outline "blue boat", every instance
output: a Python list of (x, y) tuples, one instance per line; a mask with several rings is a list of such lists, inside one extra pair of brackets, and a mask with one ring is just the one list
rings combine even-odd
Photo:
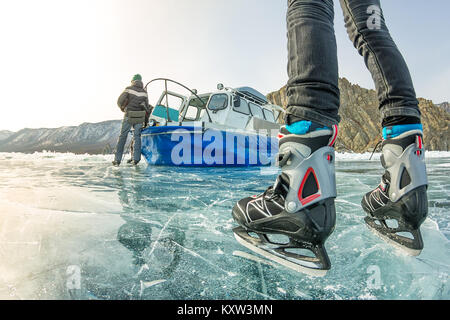
[(270, 104), (264, 95), (253, 89), (248, 87), (233, 89), (218, 85), (218, 91), (211, 93), (199, 94), (194, 90), (190, 90), (191, 96), (184, 96), (166, 89), (153, 109), (150, 118), (149, 125), (142, 133), (142, 153), (148, 164), (159, 166), (212, 167), (237, 167), (268, 166), (274, 164), (278, 149), (278, 136), (280, 127), (278, 121), (284, 111), (281, 107)]

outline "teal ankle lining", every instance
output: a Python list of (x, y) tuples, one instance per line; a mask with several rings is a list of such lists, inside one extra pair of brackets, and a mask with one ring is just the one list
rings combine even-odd
[(292, 134), (303, 135), (308, 133), (312, 131), (327, 130), (331, 130), (331, 128), (314, 124), (310, 121), (300, 121), (287, 126), (286, 124), (285, 128)]
[(418, 130), (423, 131), (423, 127), (422, 124), (409, 124), (407, 125), (400, 125), (388, 127), (383, 128), (383, 137), (385, 140), (388, 139), (395, 138), (409, 131)]

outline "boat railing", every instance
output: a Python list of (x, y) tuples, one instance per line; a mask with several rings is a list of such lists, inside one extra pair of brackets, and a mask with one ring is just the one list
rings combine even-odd
[(227, 86), (226, 90), (240, 97), (244, 98), (250, 102), (252, 102), (257, 104), (261, 106), (267, 105), (268, 103), (268, 102), (253, 95), (245, 93), (246, 92), (239, 91), (233, 88), (228, 88)]
[[(157, 78), (148, 82), (145, 86), (145, 90), (147, 90), (148, 86), (152, 83), (158, 81), (164, 81), (165, 87), (166, 98), (166, 102), (168, 105), (168, 82), (170, 82), (182, 87), (188, 91), (193, 95), (197, 97), (200, 101), (204, 102), (206, 112), (208, 116), (209, 122), (212, 122), (212, 119), (208, 111), (206, 106), (207, 102), (205, 102), (198, 96), (197, 92), (178, 82), (167, 78)], [(168, 121), (170, 121), (169, 108), (167, 105), (167, 112)]]

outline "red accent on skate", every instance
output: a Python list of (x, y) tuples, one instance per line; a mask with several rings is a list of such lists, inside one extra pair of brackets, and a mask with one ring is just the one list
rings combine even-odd
[(339, 126), (335, 125), (333, 127), (333, 135), (330, 141), (329, 146), (331, 146), (332, 147), (335, 143), (337, 139), (338, 135), (338, 127)]
[(417, 136), (418, 140), (418, 148), (421, 149), (423, 148), (423, 143), (422, 138), (421, 136)]
[(317, 194), (310, 196), (305, 199), (301, 200), (302, 205), (304, 206), (310, 203), (315, 200), (321, 196), (320, 194)]
[(278, 138), (281, 139), (285, 137), (286, 136), (280, 133), (279, 135), (278, 133)]
[[(320, 191), (320, 186), (317, 177), (313, 168), (309, 168), (306, 173), (302, 182), (298, 193), (298, 197), (303, 206), (307, 205), (321, 196)], [(318, 191), (316, 194), (306, 197), (308, 198), (303, 198), (302, 193), (303, 195), (303, 190), (305, 186), (306, 182), (312, 173), (314, 177), (318, 187)]]

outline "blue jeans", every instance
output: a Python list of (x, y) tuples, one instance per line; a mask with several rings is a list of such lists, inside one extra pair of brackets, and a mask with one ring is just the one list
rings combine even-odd
[[(288, 68), (289, 80), (287, 88), (288, 103), (287, 116), (287, 123), (303, 120), (313, 121), (326, 126), (337, 124), (340, 120), (338, 113), (340, 105), (340, 94), (338, 84), (338, 70), (337, 49), (334, 28), (334, 11), (333, 0), (288, 0), (287, 24), (288, 28), (288, 49), (289, 53)], [(409, 70), (402, 56), (390, 35), (385, 23), (379, 0), (340, 0), (344, 15), (347, 30), (350, 38), (358, 51), (364, 58), (367, 66), (374, 80), (378, 96), (381, 115), (383, 121), (389, 117), (407, 117), (419, 120), (421, 115), (418, 106), (418, 102)]]
[(138, 124), (132, 125), (128, 122), (128, 118), (126, 116), (122, 122), (121, 131), (116, 149), (115, 161), (119, 163), (122, 161), (124, 149), (129, 133), (132, 127), (134, 128), (134, 147), (133, 160), (137, 162), (141, 161), (141, 132), (144, 124)]

